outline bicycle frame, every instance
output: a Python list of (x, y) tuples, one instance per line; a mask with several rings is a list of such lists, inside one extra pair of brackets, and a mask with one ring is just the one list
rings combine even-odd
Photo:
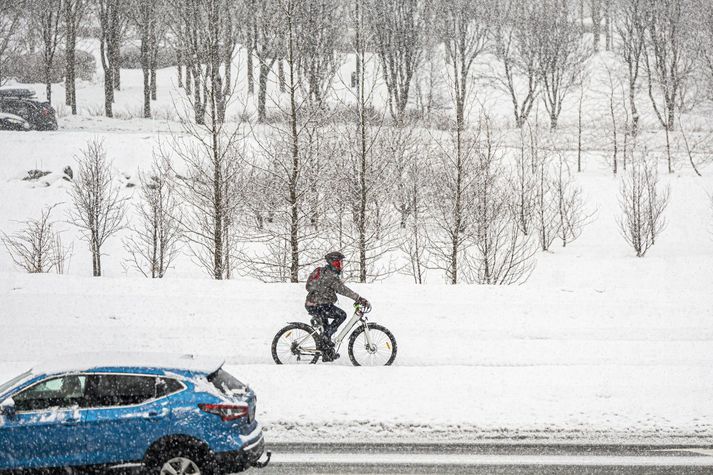
[(361, 308), (357, 307), (352, 317), (337, 335), (335, 339), (334, 338), (335, 348), (338, 350), (346, 336), (350, 334), (360, 320), (364, 327), (365, 335), (368, 343), (370, 347), (373, 347), (367, 323), (367, 318), (364, 311)]
[[(360, 321), (364, 327), (364, 330), (368, 345), (372, 348), (374, 346), (372, 342), (367, 323), (367, 318), (364, 311), (361, 307), (356, 307), (354, 314), (342, 328), (334, 339), (335, 349), (339, 350), (344, 339), (352, 332)], [(319, 332), (313, 327), (313, 332), (298, 342), (299, 345), (308, 338)], [(311, 352), (306, 352), (306, 354), (311, 354)]]

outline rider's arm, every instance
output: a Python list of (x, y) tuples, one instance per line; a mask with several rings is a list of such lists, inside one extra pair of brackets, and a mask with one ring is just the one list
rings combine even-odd
[(356, 301), (361, 298), (358, 294), (350, 289), (343, 283), (339, 277), (335, 276), (332, 283), (332, 289), (337, 293), (352, 299)]

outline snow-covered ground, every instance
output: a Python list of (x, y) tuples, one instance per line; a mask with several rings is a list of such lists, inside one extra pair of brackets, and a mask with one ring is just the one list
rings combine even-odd
[[(551, 253), (538, 253), (537, 266), (526, 285), (513, 287), (445, 286), (435, 277), (426, 286), (414, 286), (404, 277), (354, 288), (374, 303), (373, 319), (393, 330), (400, 348), (395, 366), (386, 368), (352, 368), (345, 356), (336, 363), (305, 367), (279, 367), (272, 363), (269, 346), (274, 333), (289, 320), (305, 320), (302, 285), (207, 281), (188, 257), (178, 261), (166, 280), (145, 280), (124, 269), (121, 235), (107, 243), (103, 264), (107, 277), (90, 279), (90, 258), (85, 244), (67, 223), (60, 222), (66, 242), (76, 241), (68, 275), (25, 275), (15, 270), (5, 252), (0, 248), (0, 380), (56, 355), (81, 351), (160, 351), (213, 354), (226, 358), (229, 370), (252, 385), (259, 395), (259, 412), (271, 440), (420, 440), (567, 440), (713, 443), (713, 234), (709, 193), (713, 192), (713, 167), (703, 167), (704, 178), (697, 178), (679, 155), (674, 175), (662, 173), (662, 181), (671, 186), (671, 203), (666, 212), (668, 226), (644, 259), (637, 259), (617, 231), (619, 180), (611, 175), (607, 153), (595, 146), (585, 156), (585, 172), (576, 176), (592, 218), (579, 239), (564, 249), (554, 246)], [(54, 217), (64, 221), (69, 199), (62, 172), (89, 139), (102, 138), (122, 184), (137, 184), (137, 171), (150, 163), (152, 149), (169, 131), (181, 130), (177, 122), (131, 118), (141, 109), (140, 71), (126, 71), (122, 77), (123, 90), (117, 96), (118, 119), (101, 118), (101, 80), (79, 85), (80, 116), (69, 118), (60, 106), (59, 132), (0, 133), (0, 231), (18, 230), (18, 221), (36, 217), (44, 206), (61, 202)], [(169, 89), (175, 70), (159, 70), (158, 116), (174, 117)], [(39, 181), (22, 181), (31, 168), (52, 172)], [(56, 102), (63, 102), (62, 86), (55, 86)], [(563, 120), (563, 133), (572, 134), (571, 121)], [(122, 193), (130, 198), (137, 188), (123, 187)], [(651, 120), (644, 134), (657, 134)]]

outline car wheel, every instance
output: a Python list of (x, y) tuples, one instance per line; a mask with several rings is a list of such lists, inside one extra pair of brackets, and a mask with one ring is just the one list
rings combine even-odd
[(191, 458), (179, 456), (166, 461), (162, 465), (159, 472), (160, 475), (201, 475), (202, 473), (197, 461), (192, 460)]
[(157, 457), (145, 473), (149, 473), (153, 475), (217, 475), (218, 471), (209, 457), (201, 456), (197, 452), (189, 451), (176, 451)]

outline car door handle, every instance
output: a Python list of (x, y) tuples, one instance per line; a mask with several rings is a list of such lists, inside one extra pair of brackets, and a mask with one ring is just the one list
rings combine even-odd
[(166, 409), (163, 409), (159, 410), (153, 410), (149, 411), (147, 415), (149, 419), (155, 420), (163, 418), (167, 416), (169, 411)]
[(78, 418), (67, 418), (69, 419), (64, 419), (61, 423), (62, 425), (71, 426), (78, 425), (80, 421)]

